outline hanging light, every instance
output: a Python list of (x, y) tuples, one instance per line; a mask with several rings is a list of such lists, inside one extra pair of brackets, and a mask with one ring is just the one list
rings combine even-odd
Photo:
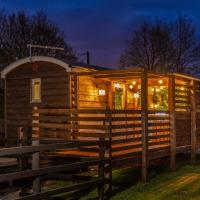
[(121, 88), (121, 85), (118, 83), (114, 83), (114, 87), (117, 89)]
[(132, 84), (131, 85), (130, 83), (129, 88), (131, 91), (134, 87), (134, 85)]
[(182, 85), (180, 88), (181, 91), (184, 91), (185, 89)]
[(136, 85), (136, 81), (134, 81), (133, 80), (132, 85)]
[(158, 82), (161, 86), (163, 84), (163, 80), (160, 79)]
[(134, 93), (133, 96), (136, 100), (137, 99), (140, 97), (139, 93)]

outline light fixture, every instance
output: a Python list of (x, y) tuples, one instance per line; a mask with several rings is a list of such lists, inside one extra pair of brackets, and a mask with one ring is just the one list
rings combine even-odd
[(163, 90), (163, 86), (160, 86), (160, 89)]
[(135, 85), (136, 85), (136, 81), (133, 81), (132, 84)]
[(158, 82), (160, 85), (163, 84), (163, 80), (160, 79)]
[(114, 83), (114, 87), (117, 89), (121, 88), (121, 85), (118, 83)]
[(138, 94), (140, 93), (134, 93), (133, 96), (135, 99), (138, 99), (140, 95)]
[(158, 108), (158, 104), (155, 104), (154, 107), (157, 108)]
[(132, 90), (134, 87), (133, 83), (132, 85), (131, 83), (129, 86), (129, 90), (130, 88)]
[(161, 90), (158, 88), (156, 88), (156, 92), (159, 92)]
[(181, 91), (184, 91), (185, 89), (182, 85), (180, 88)]
[(105, 96), (106, 92), (105, 89), (98, 89), (98, 95), (101, 96)]

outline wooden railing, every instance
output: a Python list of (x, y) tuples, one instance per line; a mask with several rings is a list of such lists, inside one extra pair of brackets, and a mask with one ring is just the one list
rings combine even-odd
[[(110, 151), (106, 152), (106, 156), (110, 158), (117, 166), (117, 161), (119, 161), (118, 163), (126, 165), (126, 162), (120, 162), (120, 158), (126, 159), (130, 158), (134, 162), (133, 157), (137, 158), (142, 151), (142, 118), (140, 110), (118, 110), (82, 109), (78, 110), (72, 109), (53, 109), (49, 108), (47, 109), (43, 108), (43, 109), (34, 110), (34, 114), (40, 117), (33, 124), (35, 129), (39, 129), (41, 139), (54, 140), (62, 139), (67, 140), (71, 140), (75, 139), (81, 141), (96, 141), (100, 138), (104, 138), (108, 141), (110, 141)], [(154, 111), (149, 111), (148, 116), (148, 148), (150, 152), (153, 152), (165, 149), (169, 152), (170, 134), (170, 119), (169, 112), (163, 111), (156, 112)], [(98, 156), (98, 146), (93, 146), (87, 147), (85, 146), (72, 151), (66, 151), (64, 150), (59, 153), (64, 154), (73, 155), (77, 154), (83, 156)]]
[[(23, 170), (11, 172), (0, 174), (0, 183), (11, 183), (14, 181), (18, 180), (29, 181), (26, 183), (30, 183), (31, 180), (33, 180), (33, 193), (21, 198), (19, 197), (18, 199), (28, 200), (35, 199), (48, 199), (64, 193), (72, 192), (76, 192), (84, 189), (97, 187), (99, 192), (98, 193), (99, 199), (103, 199), (106, 183), (110, 183), (110, 182), (105, 175), (105, 165), (109, 163), (109, 160), (105, 158), (105, 151), (107, 147), (107, 143), (103, 138), (98, 141), (83, 141), (85, 142), (75, 141), (62, 143), (52, 144), (42, 144), (35, 146), (25, 146), (9, 148), (0, 148), (0, 157), (10, 157), (21, 156), (26, 155), (30, 160), (30, 155), (33, 155), (32, 159), (32, 168), (27, 168)], [(72, 162), (68, 164), (65, 164), (40, 168), (33, 168), (33, 166), (39, 165), (39, 160), (34, 158), (35, 154), (41, 153), (47, 151), (54, 151), (60, 149), (70, 149), (82, 147), (87, 146), (95, 146), (93, 145), (99, 146), (99, 154), (98, 158), (90, 159), (86, 161)], [(41, 191), (41, 182), (45, 180), (51, 180), (53, 176), (55, 181), (55, 179), (62, 180), (72, 181), (73, 183), (67, 185), (61, 188), (57, 188), (52, 190)], [(97, 176), (90, 177), (90, 180), (80, 182), (80, 179), (76, 184), (76, 178), (74, 178), (77, 172), (79, 174), (80, 170), (86, 168), (95, 166), (98, 166), (98, 172)], [(31, 192), (31, 186), (28, 186), (29, 184), (27, 184), (26, 192)], [(16, 181), (15, 183), (13, 183), (15, 187), (21, 187), (18, 185)], [(37, 184), (35, 188), (34, 186), (35, 180)]]
[(4, 125), (4, 120), (0, 118), (0, 146), (3, 146), (4, 145), (4, 141), (3, 143), (5, 134)]
[[(193, 153), (190, 154), (194, 157), (199, 140), (199, 126), (198, 124), (199, 114), (196, 110), (191, 111), (187, 110), (171, 112), (165, 111), (154, 111), (150, 110), (146, 111), (147, 115), (146, 120), (143, 119), (144, 115), (141, 110), (124, 110), (78, 109), (58, 109), (44, 108), (33, 111), (38, 117), (37, 123), (32, 124), (39, 130), (41, 139), (53, 140), (64, 139), (64, 140), (97, 141), (101, 138), (105, 138), (106, 141), (109, 141), (110, 148), (108, 148), (105, 154), (110, 160), (112, 167), (119, 167), (131, 165), (142, 164), (141, 161), (144, 156), (144, 150), (146, 153), (146, 163), (152, 160), (170, 155), (171, 160), (174, 160), (176, 154), (184, 151), (193, 149)], [(72, 151), (68, 150), (67, 151), (63, 150), (59, 152), (60, 154), (71, 155), (76, 155), (88, 157), (94, 157), (98, 156), (98, 146), (84, 146)], [(143, 140), (144, 132), (147, 136), (147, 140)], [(144, 131), (144, 122), (147, 126)], [(51, 139), (52, 136), (55, 137)]]

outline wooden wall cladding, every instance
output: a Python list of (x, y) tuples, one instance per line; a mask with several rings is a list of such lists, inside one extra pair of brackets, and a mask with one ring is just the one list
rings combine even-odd
[(189, 112), (177, 112), (175, 113), (176, 127), (176, 140), (177, 146), (181, 146), (190, 145), (191, 143), (191, 113)]
[[(78, 107), (81, 108), (100, 108), (105, 109), (108, 105), (109, 94), (110, 84), (109, 82), (100, 80), (97, 79), (92, 77), (80, 76), (78, 79)], [(105, 96), (99, 96), (98, 93), (98, 89), (105, 89), (106, 93), (105, 92)]]
[[(18, 136), (18, 127), (24, 127), (25, 134), (31, 133), (31, 121), (32, 109), (34, 106), (51, 107), (70, 107), (69, 96), (69, 76), (66, 71), (62, 67), (49, 63), (42, 62), (38, 62), (33, 64), (29, 63), (18, 67), (14, 70), (9, 73), (6, 78), (6, 94), (7, 128), (7, 134), (6, 132), (7, 139), (16, 139)], [(30, 95), (31, 91), (31, 78), (41, 78), (41, 89), (42, 103), (31, 103)]]

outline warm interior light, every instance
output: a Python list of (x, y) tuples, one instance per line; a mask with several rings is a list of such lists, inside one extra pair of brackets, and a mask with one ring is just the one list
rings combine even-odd
[(163, 80), (160, 79), (158, 82), (160, 85), (163, 84)]
[(156, 88), (156, 92), (159, 92), (161, 90), (158, 88)]
[(130, 88), (131, 90), (134, 88), (133, 84), (130, 84), (129, 86), (129, 90)]
[(160, 89), (163, 90), (163, 86), (161, 86)]
[(154, 107), (157, 108), (158, 106), (158, 104), (155, 104)]
[(117, 89), (121, 88), (121, 85), (118, 83), (114, 83), (114, 87)]
[(101, 96), (105, 96), (106, 92), (105, 93), (105, 89), (98, 89), (98, 95)]
[(133, 96), (136, 100), (137, 99), (139, 98), (139, 93), (134, 93)]
[(135, 85), (136, 85), (136, 81), (133, 81), (132, 84)]
[(180, 90), (183, 91), (186, 89), (182, 86), (181, 88), (180, 86)]

